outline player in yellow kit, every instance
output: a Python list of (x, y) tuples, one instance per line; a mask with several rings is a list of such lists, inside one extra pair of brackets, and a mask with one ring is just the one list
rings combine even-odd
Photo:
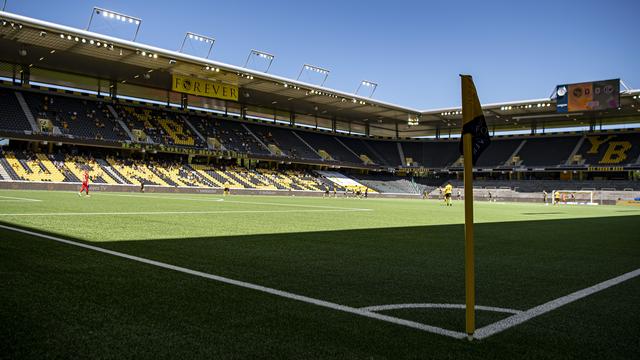
[(453, 187), (450, 182), (448, 182), (444, 189), (444, 199), (446, 206), (452, 206), (451, 199), (453, 188)]

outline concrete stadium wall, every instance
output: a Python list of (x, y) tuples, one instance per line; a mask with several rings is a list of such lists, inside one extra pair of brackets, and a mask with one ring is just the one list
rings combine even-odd
[[(35, 182), (27, 181), (0, 181), (0, 189), (27, 190), (64, 191), (79, 191), (80, 183)], [(145, 185), (145, 193), (168, 193), (191, 194), (222, 194), (223, 190), (219, 188), (185, 187), (175, 187), (151, 185)], [(231, 189), (231, 193), (237, 195), (262, 195), (285, 196), (321, 196), (325, 193), (321, 191), (285, 190), (242, 189)], [(89, 192), (139, 192), (141, 188), (137, 185), (121, 185), (99, 184), (91, 183)], [(372, 198), (420, 198), (420, 196), (415, 194), (395, 194), (387, 193), (383, 194), (371, 193), (368, 196)], [(345, 195), (338, 193), (339, 198)]]
[[(479, 202), (488, 201), (488, 191), (491, 191), (493, 198), (500, 202), (520, 202), (541, 203), (543, 199), (542, 193), (520, 193), (512, 190), (500, 189), (474, 189), (474, 199)], [(80, 183), (64, 183), (17, 181), (0, 181), (0, 189), (60, 191), (79, 191)], [(223, 190), (219, 188), (185, 187), (174, 187), (151, 185), (146, 185), (145, 193), (206, 194), (222, 194)], [(261, 195), (284, 196), (322, 196), (324, 192), (319, 191), (244, 189), (232, 189), (231, 193), (237, 195)], [(640, 191), (594, 191), (594, 202), (604, 205), (615, 205), (618, 200), (631, 200), (640, 197)], [(90, 192), (139, 192), (140, 188), (138, 185), (120, 185), (98, 184), (90, 184)], [(421, 195), (396, 193), (370, 193), (369, 198), (376, 198), (422, 199)], [(440, 197), (436, 190), (429, 194), (429, 199), (439, 199)], [(457, 188), (452, 199), (456, 200)], [(338, 193), (338, 197), (344, 197), (343, 193)], [(548, 201), (552, 200), (550, 195)]]

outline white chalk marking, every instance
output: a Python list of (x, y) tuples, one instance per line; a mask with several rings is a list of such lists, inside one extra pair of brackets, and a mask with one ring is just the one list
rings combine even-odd
[[(466, 309), (465, 304), (451, 304), (429, 303), (412, 303), (408, 304), (398, 304), (380, 305), (364, 307), (360, 308), (360, 309), (373, 312), (393, 310), (404, 309), (417, 309), (421, 308), (436, 309)], [(508, 308), (495, 307), (476, 305), (475, 308), (477, 310), (494, 312), (516, 314), (522, 313), (522, 311)]]
[(79, 247), (146, 264), (212, 280), (227, 284), (262, 292), (281, 297), (335, 310), (409, 327), (427, 332), (459, 339), (465, 338), (466, 334), (416, 322), (376, 313), (348, 306), (313, 298), (259, 285), (202, 272), (161, 262), (127, 254), (90, 245), (18, 228), (2, 225), (0, 225), (1, 228), (70, 245)]
[(635, 270), (597, 284), (593, 286), (583, 289), (532, 308), (520, 313), (496, 322), (476, 330), (474, 337), (479, 339), (483, 339), (525, 322), (535, 317), (542, 315), (565, 305), (624, 282), (640, 275), (640, 269)]
[(6, 202), (13, 201), (17, 201), (36, 202), (40, 202), (43, 201), (38, 199), (24, 198), (16, 197), (4, 196), (0, 196), (0, 201)]
[(159, 211), (137, 212), (82, 212), (38, 213), (0, 213), (0, 216), (12, 217), (29, 216), (94, 216), (113, 215), (117, 216), (132, 215), (182, 215), (205, 214), (230, 214), (261, 213), (284, 213), (317, 212), (352, 212), (369, 211), (365, 209), (303, 209), (299, 210), (223, 210), (201, 211)]
[[(348, 208), (332, 206), (314, 205), (297, 204), (281, 203), (267, 202), (245, 201), (222, 199), (226, 203), (250, 204), (255, 205), (263, 205), (278, 206), (295, 207), (329, 209), (353, 210), (368, 211), (373, 211), (373, 209), (355, 208)], [(210, 202), (215, 201), (220, 201), (219, 198), (210, 199), (204, 198), (194, 198), (170, 196), (153, 196), (129, 194), (121, 194), (101, 193), (100, 195), (127, 197), (145, 198), (149, 199), (151, 198), (156, 199), (173, 200), (196, 201)]]

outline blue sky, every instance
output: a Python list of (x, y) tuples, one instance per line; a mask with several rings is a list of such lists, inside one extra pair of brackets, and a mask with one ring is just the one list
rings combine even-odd
[(362, 79), (380, 83), (374, 98), (420, 109), (429, 109), (460, 105), (459, 73), (473, 74), (482, 102), (486, 103), (548, 97), (556, 84), (621, 77), (631, 87), (640, 88), (640, 32), (637, 25), (640, 14), (640, 0), (525, 1), (346, 1), (194, 1), (152, 1), (8, 0), (7, 11), (84, 29), (94, 5), (140, 17), (144, 20), (137, 41), (177, 51), (186, 31), (210, 35), (217, 39), (210, 58), (235, 65), (243, 65), (251, 48), (267, 51), (277, 56), (269, 73), (295, 78), (305, 62), (332, 70), (325, 86), (352, 93)]

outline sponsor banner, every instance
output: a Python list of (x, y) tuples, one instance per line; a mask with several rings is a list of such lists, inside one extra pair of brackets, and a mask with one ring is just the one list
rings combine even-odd
[(227, 100), (238, 101), (238, 88), (237, 86), (214, 81), (207, 80), (173, 74), (172, 77), (172, 91), (200, 96)]

